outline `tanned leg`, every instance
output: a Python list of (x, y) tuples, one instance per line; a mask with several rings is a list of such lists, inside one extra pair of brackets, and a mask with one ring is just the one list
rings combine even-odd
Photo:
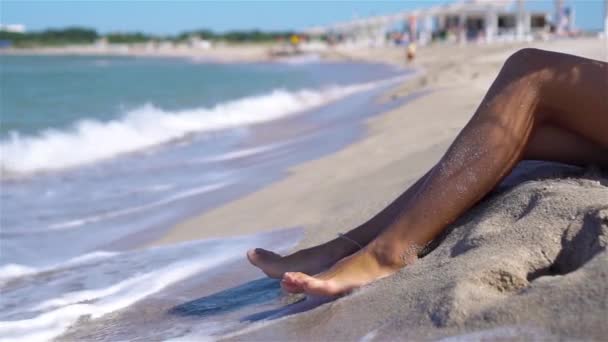
[[(606, 166), (608, 157), (600, 146), (569, 130), (545, 123), (536, 128), (524, 152), (524, 159), (532, 159), (556, 161), (580, 165), (591, 162)], [(262, 249), (250, 250), (247, 254), (248, 258), (252, 264), (258, 267), (270, 277), (279, 278), (287, 271), (295, 271), (310, 274), (315, 274), (324, 270), (343, 258), (357, 251), (359, 247), (344, 239), (337, 238), (326, 243), (310, 248), (302, 250), (287, 256), (281, 256), (275, 253)], [(362, 245), (366, 245), (395, 220), (404, 209), (412, 196), (426, 180), (432, 169), (405, 192), (396, 199), (386, 208), (367, 222), (345, 234), (349, 238)], [(556, 116), (556, 112), (545, 116)], [(548, 107), (544, 111), (551, 111)], [(590, 63), (599, 63), (594, 61)]]
[(282, 278), (285, 272), (300, 272), (308, 274), (316, 274), (325, 270), (343, 258), (358, 251), (359, 247), (348, 239), (352, 240), (363, 246), (367, 245), (372, 240), (385, 228), (395, 220), (408, 201), (426, 179), (429, 172), (397, 198), (387, 207), (368, 221), (354, 229), (344, 234), (349, 239), (337, 238), (317, 246), (299, 251), (287, 256), (282, 256), (270, 251), (259, 248), (253, 249), (247, 252), (247, 257), (252, 264), (260, 269), (268, 276), (274, 278)]
[[(285, 272), (300, 272), (308, 274), (317, 274), (332, 266), (341, 259), (358, 251), (358, 246), (342, 238), (337, 238), (323, 244), (306, 249), (301, 250), (286, 256), (282, 256), (270, 251), (259, 248), (248, 251), (247, 256), (251, 263), (273, 278), (281, 278)], [(576, 134), (553, 125), (544, 125), (535, 131), (524, 153), (524, 159), (529, 159), (561, 162), (577, 165), (583, 165), (591, 163), (608, 167), (608, 153), (598, 145)], [(379, 213), (363, 224), (343, 235), (365, 246), (393, 222), (406, 206), (412, 196), (426, 180), (431, 171), (429, 171), (407, 190)]]
[(608, 168), (608, 151), (601, 146), (571, 131), (563, 129), (553, 125), (545, 124), (535, 131), (524, 153), (524, 159), (529, 160), (537, 160), (552, 161), (582, 166), (592, 164)]
[[(409, 199), (395, 220), (362, 250), (341, 260), (327, 271), (314, 277), (300, 272), (286, 272), (283, 278), (283, 287), (290, 292), (304, 292), (317, 295), (339, 295), (378, 279), (392, 274), (415, 259), (418, 248), (433, 239), (447, 226), (494, 188), (515, 165), (526, 156), (577, 163), (601, 161), (608, 149), (608, 64), (568, 55), (525, 48), (509, 58), (472, 118), (440, 161), (430, 172)], [(580, 142), (580, 146), (594, 146), (595, 150), (586, 155), (569, 160), (554, 152), (564, 145), (548, 138), (551, 134), (570, 134)]]

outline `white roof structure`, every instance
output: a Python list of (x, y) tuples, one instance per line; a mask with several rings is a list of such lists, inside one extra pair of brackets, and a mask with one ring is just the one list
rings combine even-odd
[(508, 11), (515, 2), (514, 0), (461, 0), (449, 4), (433, 6), (428, 8), (405, 11), (392, 14), (374, 16), (347, 21), (325, 26), (318, 26), (307, 29), (305, 33), (313, 35), (325, 34), (331, 32), (342, 32), (364, 27), (390, 25), (404, 20), (412, 16), (421, 17), (427, 16), (458, 15), (464, 13), (484, 13), (488, 11)]
[(4, 31), (18, 33), (23, 33), (27, 30), (26, 29), (25, 25), (19, 24), (0, 24), (0, 31)]

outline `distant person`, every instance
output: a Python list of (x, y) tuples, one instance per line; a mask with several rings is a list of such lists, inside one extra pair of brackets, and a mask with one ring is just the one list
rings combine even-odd
[(300, 36), (293, 34), (290, 38), (290, 43), (295, 53), (299, 52), (299, 48), (301, 41), (301, 40)]
[(297, 47), (300, 43), (301, 39), (297, 34), (296, 36), (295, 34), (290, 37), (290, 42), (292, 46)]
[(412, 63), (416, 56), (416, 44), (412, 42), (411, 42), (407, 45), (406, 52), (406, 58), (408, 63)]
[(270, 251), (256, 249), (248, 252), (249, 261), (271, 277), (282, 278), (282, 286), (287, 292), (329, 296), (341, 295), (381, 278), (389, 276), (415, 261), (421, 248), (437, 237), (452, 223), (496, 187), (518, 162), (524, 159), (554, 161), (578, 165), (593, 163), (608, 168), (608, 63), (552, 52), (533, 49), (523, 49), (510, 56), (473, 116), (437, 164), (390, 205), (366, 223), (326, 243), (282, 257)]

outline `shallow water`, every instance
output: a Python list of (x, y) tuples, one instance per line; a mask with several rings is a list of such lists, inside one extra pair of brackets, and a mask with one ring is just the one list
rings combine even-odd
[(4, 89), (12, 96), (2, 103), (0, 204), (1, 208), (0, 309), (0, 339), (46, 340), (67, 332), (67, 338), (92, 339), (177, 338), (181, 336), (212, 336), (248, 326), (242, 319), (250, 314), (261, 319), (283, 306), (277, 282), (260, 278), (262, 274), (244, 263), (244, 252), (251, 247), (288, 248), (297, 241), (297, 234), (278, 233), (229, 239), (201, 241), (155, 249), (132, 250), (163, 235), (173, 223), (241, 196), (282, 177), (289, 166), (338, 150), (361, 135), (363, 119), (399, 104), (398, 100), (381, 106), (376, 100), (386, 89), (407, 76), (406, 72), (378, 65), (326, 64), (314, 60), (288, 64), (212, 65), (173, 60), (77, 57), (1, 57)]
[[(196, 299), (201, 288), (216, 289), (219, 281), (213, 278), (218, 272), (235, 269), (235, 263), (244, 268), (243, 251), (259, 246), (284, 250), (293, 246), (299, 238), (297, 231), (286, 231), (228, 239), (218, 239), (185, 243), (173, 246), (126, 252), (97, 252), (75, 258), (61, 264), (40, 269), (31, 269), (17, 278), (5, 279), (0, 284), (2, 295), (0, 302), (0, 340), (49, 340), (62, 334), (71, 326), (78, 322), (67, 335), (67, 339), (85, 339), (92, 338), (109, 340), (143, 338), (170, 338), (191, 334), (194, 327), (200, 336), (207, 337), (224, 330), (238, 327), (238, 320), (229, 320), (228, 314), (244, 308), (258, 310), (271, 306), (281, 305), (278, 281), (265, 278), (255, 280), (233, 288), (228, 287), (216, 294)], [(238, 281), (245, 282), (252, 277), (239, 271)], [(99, 331), (100, 323), (104, 330)]]

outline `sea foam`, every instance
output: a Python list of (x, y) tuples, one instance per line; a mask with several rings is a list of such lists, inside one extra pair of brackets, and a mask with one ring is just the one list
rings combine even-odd
[[(162, 206), (187, 198), (220, 189), (233, 183), (232, 182), (226, 181), (198, 187), (173, 194), (168, 197), (152, 202), (143, 205), (125, 208), (117, 210), (80, 218), (58, 223), (51, 224), (49, 227), (50, 230), (63, 230), (78, 227), (87, 224), (123, 216)], [(31, 230), (25, 231), (28, 233), (44, 232), (48, 231), (46, 228), (42, 230)]]
[[(0, 320), (0, 341), (44, 341), (53, 339), (64, 332), (82, 316), (88, 316), (93, 320), (130, 306), (137, 302), (170, 286), (195, 275), (212, 269), (222, 264), (242, 258), (243, 251), (263, 243), (268, 234), (221, 240), (190, 241), (180, 244), (127, 253), (96, 252), (73, 259), (63, 264), (61, 268), (67, 271), (75, 271), (70, 266), (96, 260), (97, 263), (90, 264), (88, 268), (77, 269), (78, 274), (85, 272), (94, 272), (98, 275), (97, 282), (85, 282), (85, 288), (55, 294), (51, 284), (44, 285), (45, 289), (40, 289), (44, 295), (34, 300), (16, 298), (22, 306), (20, 310), (34, 314), (15, 320)], [(72, 289), (75, 283), (80, 285), (79, 275), (63, 273), (57, 282), (63, 282), (66, 289)], [(3, 299), (10, 301), (15, 299), (14, 294)]]
[(103, 251), (96, 251), (73, 258), (60, 264), (49, 265), (49, 266), (38, 268), (26, 265), (10, 263), (6, 264), (0, 266), (0, 286), (11, 280), (21, 277), (63, 268), (70, 267), (91, 262), (95, 262), (107, 258), (117, 255), (119, 253)]
[(42, 131), (34, 135), (24, 135), (12, 131), (8, 137), (0, 141), (0, 168), (2, 177), (68, 168), (109, 158), (122, 154), (136, 151), (182, 138), (189, 134), (227, 129), (274, 120), (323, 105), (356, 93), (372, 89), (388, 82), (393, 82), (399, 78), (386, 80), (342, 86), (333, 86), (322, 89), (312, 90), (306, 89), (297, 91), (277, 90), (262, 95), (247, 97), (219, 104), (210, 108), (198, 108), (170, 111), (148, 104), (127, 112), (119, 119), (104, 122), (93, 120), (83, 120), (64, 130), (50, 129)]
[[(17, 341), (22, 340), (35, 341), (50, 340), (63, 332), (81, 316), (88, 315), (94, 320), (106, 314), (126, 307), (148, 296), (161, 290), (167, 286), (235, 257), (234, 255), (224, 256), (208, 257), (204, 260), (174, 263), (160, 270), (138, 275), (105, 289), (82, 291), (66, 294), (59, 298), (43, 302), (34, 309), (35, 311), (53, 308), (53, 310), (39, 315), (33, 318), (21, 320), (0, 322), (0, 341)], [(95, 303), (83, 303), (83, 301), (93, 302)]]

